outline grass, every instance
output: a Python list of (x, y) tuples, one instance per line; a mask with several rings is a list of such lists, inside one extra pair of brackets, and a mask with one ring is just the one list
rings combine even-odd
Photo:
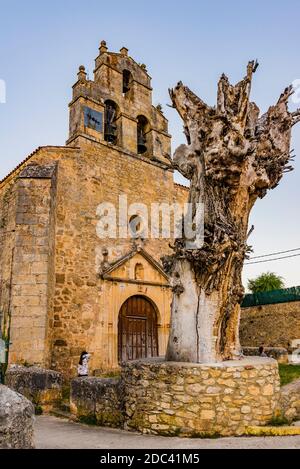
[(279, 370), (280, 380), (281, 386), (288, 384), (293, 381), (300, 378), (300, 365), (280, 364), (279, 365)]

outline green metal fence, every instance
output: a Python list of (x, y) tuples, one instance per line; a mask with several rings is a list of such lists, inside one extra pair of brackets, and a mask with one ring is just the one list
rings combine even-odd
[(260, 305), (272, 304), (288, 302), (296, 301), (300, 301), (300, 286), (291, 287), (291, 288), (275, 290), (253, 294), (246, 294), (241, 306), (244, 307), (248, 307)]

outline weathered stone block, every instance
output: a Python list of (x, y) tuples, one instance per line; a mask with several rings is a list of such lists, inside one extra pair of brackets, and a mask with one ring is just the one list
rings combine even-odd
[(34, 447), (33, 438), (34, 408), (31, 402), (23, 396), (13, 391), (6, 386), (0, 385), (0, 449), (26, 449)]
[[(265, 353), (268, 357), (276, 359), (279, 363), (287, 363), (288, 361), (288, 350), (282, 347), (265, 347), (264, 350)], [(243, 354), (246, 356), (259, 356), (259, 347), (243, 347)]]
[(121, 382), (117, 379), (89, 377), (82, 377), (71, 380), (71, 399), (70, 403), (71, 411), (79, 420), (103, 426), (116, 427), (122, 426), (123, 422), (123, 394)]
[(296, 419), (300, 419), (300, 379), (286, 385), (281, 388), (279, 405), (277, 410), (277, 414), (280, 415), (288, 421), (290, 422)]
[(43, 369), (35, 366), (27, 367), (16, 365), (11, 365), (6, 374), (5, 381), (7, 386), (25, 396), (37, 406), (41, 406), (46, 411), (59, 404), (62, 398), (62, 375), (56, 371)]

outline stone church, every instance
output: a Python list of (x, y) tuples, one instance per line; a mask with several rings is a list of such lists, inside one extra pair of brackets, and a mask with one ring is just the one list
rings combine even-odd
[(0, 315), (2, 336), (10, 341), (8, 363), (35, 364), (61, 371), (67, 376), (74, 376), (80, 354), (84, 349), (91, 353), (90, 369), (95, 374), (118, 368), (120, 361), (165, 354), (167, 344), (170, 316), (171, 288), (160, 262), (161, 255), (170, 253), (170, 239), (138, 236), (141, 220), (138, 212), (129, 214), (125, 224), (135, 223), (136, 231), (130, 236), (100, 237), (97, 229), (99, 222), (99, 204), (104, 202), (118, 208), (120, 197), (126, 195), (128, 205), (142, 203), (150, 208), (152, 203), (164, 204), (185, 203), (188, 193), (186, 188), (174, 182), (174, 175), (169, 163), (171, 138), (168, 132), (168, 123), (162, 112), (161, 106), (153, 107), (151, 80), (144, 65), (134, 61), (124, 46), (119, 53), (110, 52), (103, 40), (95, 63), (94, 80), (88, 79), (84, 66), (80, 66), (70, 105), (69, 137), (65, 146), (47, 146), (38, 148), (0, 182)]

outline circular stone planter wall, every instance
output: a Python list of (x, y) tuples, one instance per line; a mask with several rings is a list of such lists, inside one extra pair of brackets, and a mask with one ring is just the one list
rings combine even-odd
[(280, 386), (277, 361), (267, 358), (250, 357), (237, 361), (230, 361), (212, 364), (203, 364), (168, 362), (158, 359), (128, 362), (123, 365), (122, 377), (125, 388), (124, 402), (125, 410), (125, 428), (137, 430), (141, 432), (165, 435), (198, 436), (239, 435), (243, 434), (246, 427), (252, 425), (263, 425), (272, 419), (279, 399)]

